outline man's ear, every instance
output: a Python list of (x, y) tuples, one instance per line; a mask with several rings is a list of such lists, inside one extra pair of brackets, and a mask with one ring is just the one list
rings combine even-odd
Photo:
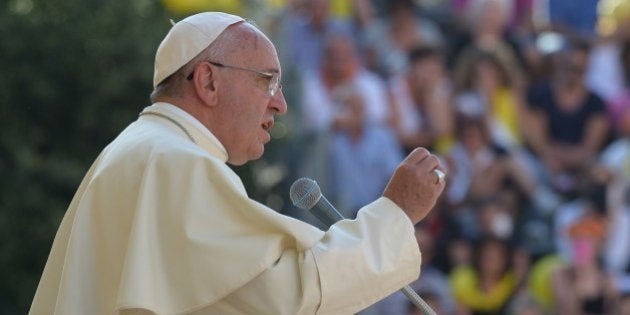
[(199, 99), (207, 106), (215, 106), (218, 102), (217, 88), (219, 79), (217, 69), (213, 68), (208, 62), (201, 62), (195, 67), (193, 75), (193, 83), (195, 91)]

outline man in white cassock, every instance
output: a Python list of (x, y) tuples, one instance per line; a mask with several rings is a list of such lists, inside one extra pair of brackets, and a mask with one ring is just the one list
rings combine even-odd
[(218, 12), (209, 12), (191, 16), (174, 25), (161, 43), (156, 54), (152, 104), (101, 153), (84, 178), (61, 223), (30, 310), (33, 314), (352, 314), (372, 304), (416, 279), (419, 274), (421, 260), (413, 226), (430, 211), (445, 186), (433, 171), (441, 168), (437, 158), (424, 149), (417, 149), (399, 165), (381, 198), (361, 209), (356, 220), (342, 220), (325, 232), (308, 224), (280, 214), (249, 198), (240, 179), (226, 164), (240, 165), (262, 156), (275, 115), (285, 114), (287, 107), (279, 82), (281, 70), (275, 48), (263, 33), (240, 17)]

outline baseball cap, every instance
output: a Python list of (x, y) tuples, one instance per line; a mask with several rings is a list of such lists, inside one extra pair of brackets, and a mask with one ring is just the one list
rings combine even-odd
[(220, 12), (205, 12), (190, 16), (174, 24), (157, 49), (155, 60), (153, 85), (154, 89), (158, 84), (178, 70), (194, 58), (207, 47), (229, 26), (244, 20), (244, 19), (238, 16)]

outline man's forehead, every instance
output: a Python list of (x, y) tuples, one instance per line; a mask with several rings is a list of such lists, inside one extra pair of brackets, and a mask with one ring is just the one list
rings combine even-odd
[(266, 35), (259, 29), (248, 21), (243, 21), (245, 22), (235, 24), (229, 27), (238, 33), (238, 37), (243, 45), (249, 45), (249, 48), (257, 50), (260, 49), (267, 49), (271, 48), (275, 52), (275, 48), (274, 46)]
[[(252, 66), (264, 67), (261, 71), (278, 72), (280, 67), (275, 47), (268, 37), (254, 25), (246, 22), (232, 25), (230, 31), (235, 31), (238, 33), (237, 38), (239, 42), (234, 48), (240, 52), (245, 59), (246, 64), (251, 62)], [(265, 64), (260, 64), (261, 61)]]

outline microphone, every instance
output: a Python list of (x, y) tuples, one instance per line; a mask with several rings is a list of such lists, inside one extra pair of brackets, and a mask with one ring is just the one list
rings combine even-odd
[[(329, 228), (336, 222), (344, 219), (343, 215), (333, 206), (321, 192), (321, 190), (317, 182), (309, 178), (299, 178), (290, 186), (290, 198), (293, 204), (299, 208), (310, 212)], [(437, 315), (423, 299), (407, 284), (400, 290), (418, 309), (422, 310), (425, 315)]]

